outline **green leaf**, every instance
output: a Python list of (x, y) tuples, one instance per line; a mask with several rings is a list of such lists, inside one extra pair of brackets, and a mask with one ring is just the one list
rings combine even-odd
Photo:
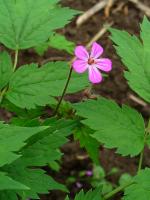
[(46, 175), (44, 171), (37, 168), (40, 167), (45, 166), (50, 163), (50, 164), (60, 159), (61, 155), (59, 149), (63, 144), (67, 142), (66, 137), (71, 134), (73, 129), (76, 125), (76, 122), (69, 120), (62, 120), (64, 119), (59, 120), (55, 118), (50, 118), (45, 121), (42, 125), (49, 125), (49, 128), (35, 135), (28, 139), (28, 142), (26, 146), (19, 151), (22, 156), (9, 165), (5, 165), (3, 170), (11, 177), (15, 180), (24, 184), (31, 189), (27, 191), (23, 190), (22, 191), (16, 190), (15, 192), (21, 197), (26, 199), (28, 198), (35, 199), (39, 199), (38, 194), (43, 194), (48, 193), (49, 190), (53, 190), (58, 189), (67, 192), (67, 190), (65, 186), (61, 184), (56, 182), (51, 176)]
[(65, 200), (69, 200), (69, 199), (68, 195), (65, 199)]
[(81, 126), (83, 127), (79, 127), (75, 132), (74, 134), (75, 136), (76, 141), (78, 139), (80, 142), (81, 147), (85, 147), (85, 148), (87, 151), (92, 160), (96, 163), (95, 164), (99, 165), (99, 145), (98, 141), (94, 138), (92, 137), (93, 131), (87, 127)]
[[(52, 101), (53, 103), (53, 99), (52, 96), (58, 96), (62, 94), (63, 89), (65, 86), (67, 77), (69, 72), (69, 68), (68, 63), (64, 62), (51, 62), (47, 64), (40, 68), (35, 64), (32, 64), (23, 66), (16, 71), (11, 78), (9, 85), (9, 89), (7, 93), (7, 99), (17, 106), (22, 108), (33, 109), (37, 106), (44, 106)], [(79, 91), (86, 87), (88, 84), (86, 75), (79, 75), (73, 72), (72, 78), (70, 82), (70, 84), (68, 88), (68, 93), (71, 93)]]
[(6, 99), (3, 99), (1, 106), (3, 108), (10, 112), (15, 113), (15, 117), (16, 116), (19, 118), (17, 119), (28, 120), (34, 119), (36, 118), (43, 115), (44, 113), (45, 115), (45, 111), (43, 107), (36, 107), (36, 109), (32, 109), (28, 110), (26, 109), (22, 109), (16, 106), (5, 98)]
[[(67, 143), (68, 139), (66, 137), (71, 134), (71, 132), (74, 127), (74, 122), (70, 121), (71, 122), (65, 122), (64, 120), (64, 124), (62, 125), (63, 126), (58, 128), (54, 125), (55, 126), (51, 125), (51, 128), (48, 129), (42, 132), (42, 136), (41, 140), (40, 138), (34, 143), (29, 144), (27, 147), (28, 148), (24, 148), (21, 153), (22, 155), (16, 162), (18, 163), (15, 165), (30, 166), (44, 166), (51, 162), (55, 161), (56, 160), (60, 160), (62, 153), (57, 149), (60, 148), (63, 144)], [(61, 120), (60, 123), (62, 123)], [(59, 120), (58, 123), (59, 125)]]
[(128, 173), (124, 173), (120, 176), (119, 181), (120, 186), (121, 185), (125, 185), (130, 182), (131, 182), (133, 177)]
[(66, 8), (61, 8), (60, 6), (56, 6), (57, 1), (43, 0), (36, 0), (36, 4), (34, 0), (11, 0), (3, 1), (5, 0), (0, 0), (0, 42), (9, 48), (14, 49), (24, 49), (36, 46), (47, 40), (51, 34), (52, 31), (62, 27), (71, 20), (74, 15), (79, 12)]
[(150, 21), (146, 18), (148, 17), (144, 17), (143, 21), (141, 25), (141, 39), (142, 37), (144, 47), (147, 52), (148, 50), (150, 54)]
[(64, 50), (70, 54), (74, 54), (73, 53), (75, 46), (75, 44), (73, 42), (69, 41), (62, 35), (56, 33), (54, 34), (49, 38), (49, 42), (48, 43), (50, 46), (59, 50)]
[(141, 37), (142, 43), (135, 35), (131, 36), (131, 35), (124, 31), (120, 31), (116, 29), (112, 29), (110, 30), (112, 34), (111, 38), (112, 40), (116, 45), (115, 47), (119, 56), (121, 57), (122, 61), (125, 65), (129, 71), (125, 71), (125, 76), (128, 81), (130, 87), (141, 97), (145, 100), (149, 102), (150, 102), (150, 69), (149, 65), (150, 61), (150, 47), (149, 43), (150, 39), (150, 33), (149, 29), (150, 27), (150, 23), (145, 17), (141, 26), (142, 31), (141, 32)]
[(18, 200), (18, 198), (16, 194), (12, 191), (8, 191), (4, 190), (6, 191), (0, 191), (0, 199), (3, 200)]
[(8, 164), (12, 162), (22, 155), (15, 153), (17, 151), (21, 148), (26, 144), (25, 141), (30, 137), (33, 135), (46, 129), (48, 127), (35, 127), (33, 128), (19, 127), (11, 125), (3, 124), (1, 121), (0, 124), (0, 162), (0, 167), (6, 164)]
[(74, 106), (77, 111), (77, 114), (85, 118), (82, 122), (86, 125), (90, 127), (92, 129), (96, 131), (93, 135), (94, 139), (95, 138), (100, 142), (104, 143), (104, 145), (108, 148), (117, 148), (117, 152), (125, 156), (129, 155), (134, 156), (139, 154), (143, 148), (144, 146), (144, 136), (145, 132), (144, 121), (141, 115), (136, 111), (125, 105), (122, 106), (122, 108), (118, 106), (115, 102), (102, 98), (96, 101), (94, 100), (91, 100), (77, 104)]
[[(86, 193), (85, 194), (83, 190), (82, 190), (76, 195), (74, 200), (102, 200), (101, 193), (101, 189), (99, 188), (96, 189), (92, 191), (93, 190), (90, 190)], [(66, 200), (69, 200), (68, 196), (67, 198), (66, 196)]]
[(30, 189), (26, 186), (14, 180), (8, 176), (4, 173), (0, 172), (0, 190), (28, 190)]
[[(58, 189), (66, 192), (67, 190), (65, 186), (56, 182), (53, 178), (45, 174), (45, 171), (40, 169), (26, 169), (22, 168), (19, 166), (15, 165), (11, 165), (11, 166), (8, 170), (9, 175), (17, 181), (21, 182), (26, 185), (31, 189), (29, 190), (24, 190), (23, 195), (24, 193), (24, 198), (40, 199), (39, 198), (38, 194), (44, 194), (48, 193), (49, 190), (56, 190)], [(22, 196), (22, 191), (21, 193), (18, 189), (17, 193), (21, 196)]]
[(13, 71), (13, 68), (11, 59), (10, 55), (6, 52), (1, 52), (0, 55), (0, 90), (4, 88), (7, 84), (8, 83)]
[(43, 56), (46, 51), (48, 50), (49, 46), (48, 42), (42, 42), (44, 43), (40, 44), (34, 48), (36, 53), (40, 56)]
[(60, 50), (63, 50), (72, 55), (75, 47), (75, 44), (73, 42), (69, 41), (65, 38), (66, 37), (57, 33), (53, 33), (49, 38), (49, 40), (35, 47), (35, 50), (38, 55), (42, 56), (48, 49), (50, 47)]
[(13, 117), (12, 119), (11, 117), (11, 122), (10, 123), (17, 126), (28, 127), (36, 127), (41, 125), (40, 122), (41, 121), (37, 118), (33, 119), (28, 119), (24, 118), (22, 119), (17, 117)]
[(133, 179), (133, 184), (129, 186), (125, 189), (125, 191), (124, 195), (125, 195), (123, 199), (126, 200), (134, 200), (132, 199), (141, 200), (149, 200), (150, 196), (150, 169), (148, 168), (145, 169), (140, 171), (138, 175), (136, 175)]

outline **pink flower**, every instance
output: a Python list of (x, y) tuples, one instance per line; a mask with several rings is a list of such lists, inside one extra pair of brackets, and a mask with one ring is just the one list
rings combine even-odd
[(102, 80), (102, 75), (100, 71), (100, 70), (106, 72), (107, 72), (111, 71), (112, 67), (112, 63), (110, 59), (106, 58), (99, 58), (102, 54), (103, 53), (103, 49), (98, 43), (94, 42), (92, 46), (91, 51), (92, 52), (88, 53), (84, 46), (77, 46), (75, 49), (75, 54), (77, 58), (76, 59), (73, 63), (73, 69), (78, 73), (82, 73), (88, 70), (89, 76), (89, 80), (93, 83), (100, 83)]

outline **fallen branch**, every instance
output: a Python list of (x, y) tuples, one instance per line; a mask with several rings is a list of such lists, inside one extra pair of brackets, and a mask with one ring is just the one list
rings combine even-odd
[(136, 7), (142, 11), (148, 16), (150, 17), (150, 8), (138, 0), (127, 0), (130, 2), (134, 3)]
[[(85, 12), (83, 15), (79, 16), (76, 22), (77, 26), (79, 26), (83, 24), (85, 22), (92, 16), (99, 11), (105, 8), (106, 5), (107, 7), (108, 3), (109, 0), (104, 0), (102, 1), (101, 1)], [(112, 0), (111, 4), (113, 5), (113, 3), (117, 0)]]

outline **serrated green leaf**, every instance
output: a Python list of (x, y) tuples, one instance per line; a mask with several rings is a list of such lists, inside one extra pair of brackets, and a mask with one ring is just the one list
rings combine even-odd
[(92, 160), (96, 163), (95, 164), (99, 165), (99, 145), (98, 141), (94, 138), (92, 137), (93, 131), (87, 127), (82, 127), (84, 126), (80, 127), (74, 132), (75, 137), (76, 141), (78, 139), (80, 142), (81, 147), (84, 147), (87, 151)]
[(16, 117), (12, 117), (14, 118), (11, 118), (10, 124), (17, 125), (15, 126), (29, 127), (36, 127), (41, 125), (39, 119), (37, 118), (33, 119), (29, 119), (23, 118), (23, 119)]
[(141, 25), (141, 35), (140, 33), (143, 43), (144, 46), (146, 51), (150, 51), (150, 22), (147, 18), (146, 16), (145, 16)]
[(75, 44), (73, 42), (69, 41), (65, 38), (65, 36), (55, 33), (56, 34), (54, 34), (49, 38), (49, 42), (48, 43), (50, 46), (51, 47), (61, 50), (64, 50), (70, 54), (74, 54), (73, 53), (75, 46)]
[[(61, 131), (61, 129), (51, 133), (51, 130), (47, 130), (48, 133), (49, 131), (49, 135), (48, 135), (30, 146), (22, 151), (22, 157), (17, 161), (20, 161), (21, 165), (28, 166), (44, 166), (51, 162), (55, 161), (53, 160), (58, 160), (60, 159), (62, 154), (58, 151), (58, 147), (59, 148), (68, 141)], [(68, 126), (68, 131), (66, 128), (67, 133), (69, 132), (70, 134), (70, 130)]]
[(100, 142), (104, 143), (104, 145), (108, 148), (117, 148), (117, 152), (125, 156), (129, 155), (134, 156), (139, 154), (143, 148), (144, 146), (144, 136), (145, 132), (144, 121), (141, 115), (136, 111), (125, 105), (122, 106), (122, 108), (118, 106), (115, 102), (103, 98), (96, 101), (95, 100), (91, 100), (81, 103), (77, 104), (74, 106), (77, 111), (77, 114), (85, 118), (82, 122), (86, 125), (90, 127), (92, 129), (96, 131), (93, 135), (94, 139), (95, 138)]
[[(45, 174), (45, 171), (40, 169), (26, 169), (22, 168), (19, 166), (15, 165), (11, 165), (7, 170), (9, 174), (13, 179), (22, 183), (26, 185), (31, 189), (29, 190), (24, 190), (24, 198), (40, 199), (39, 198), (38, 194), (44, 194), (48, 193), (49, 190), (56, 190), (58, 189), (66, 192), (67, 190), (65, 186), (56, 182), (53, 178)], [(21, 193), (18, 189), (17, 193), (21, 196), (22, 196), (22, 191)]]
[(140, 171), (138, 175), (136, 175), (133, 179), (133, 184), (129, 186), (125, 189), (124, 197), (123, 200), (134, 200), (132, 199), (141, 200), (149, 200), (150, 198), (150, 169), (148, 168), (145, 169)]
[(26, 144), (25, 142), (28, 138), (41, 131), (46, 130), (44, 129), (48, 127), (35, 127), (33, 128), (19, 127), (11, 125), (3, 124), (1, 121), (0, 124), (0, 158), (1, 156), (0, 162), (0, 166), (11, 163), (19, 157), (22, 155), (15, 153), (14, 153), (24, 146)]
[[(69, 72), (69, 68), (68, 63), (64, 62), (51, 62), (47, 64), (40, 68), (35, 64), (32, 64), (23, 66), (16, 71), (13, 75), (10, 81), (9, 85), (9, 89), (6, 96), (8, 99), (10, 101), (17, 106), (23, 108), (33, 109), (37, 106), (44, 106), (54, 100), (53, 99), (52, 96), (58, 96), (62, 94), (63, 89), (65, 86), (67, 77)], [(68, 89), (68, 93), (71, 93), (79, 91), (86, 87), (88, 84), (87, 80), (86, 75), (81, 76), (77, 75), (79, 74), (73, 73)]]
[(0, 190), (29, 190), (29, 188), (21, 183), (18, 182), (14, 180), (5, 174), (6, 173), (0, 172)]
[(0, 55), (0, 90), (4, 88), (7, 84), (8, 83), (11, 76), (13, 72), (13, 68), (11, 59), (10, 55), (6, 52), (1, 52)]
[(49, 40), (35, 47), (35, 50), (38, 55), (42, 56), (48, 49), (50, 47), (60, 50), (63, 50), (72, 55), (75, 47), (75, 44), (72, 42), (66, 39), (65, 36), (61, 35), (57, 33), (53, 33), (49, 38)]
[(125, 71), (125, 76), (128, 81), (130, 87), (141, 97), (145, 100), (149, 102), (150, 102), (150, 69), (149, 65), (150, 61), (150, 47), (149, 43), (150, 39), (149, 33), (150, 23), (145, 17), (141, 26), (142, 32), (141, 30), (141, 35), (142, 43), (135, 35), (131, 36), (131, 35), (124, 31), (120, 31), (116, 29), (112, 29), (110, 30), (112, 34), (111, 38), (112, 40), (116, 45), (115, 47), (119, 56), (121, 57), (122, 61), (125, 65), (129, 71)]
[(38, 194), (43, 194), (48, 193), (48, 190), (53, 190), (58, 189), (67, 192), (67, 190), (65, 186), (54, 181), (52, 177), (46, 175), (43, 170), (38, 169), (38, 166), (45, 166), (49, 163), (53, 162), (56, 160), (60, 159), (61, 154), (58, 149), (67, 141), (66, 137), (71, 134), (73, 129), (77, 122), (70, 120), (62, 120), (64, 119), (59, 120), (55, 118), (51, 118), (46, 120), (42, 125), (49, 125), (49, 128), (32, 137), (28, 139), (28, 143), (25, 147), (20, 150), (21, 157), (20, 157), (11, 164), (4, 167), (3, 171), (7, 172), (7, 174), (15, 180), (20, 182), (24, 184), (31, 189), (27, 191), (23, 190), (22, 191), (16, 190), (15, 192), (21, 197), (26, 199), (28, 198), (35, 199), (39, 199)]
[(5, 0), (0, 0), (0, 42), (9, 48), (14, 49), (24, 49), (28, 48), (33, 47), (47, 40), (51, 34), (53, 30), (63, 27), (67, 23), (69, 22), (74, 15), (79, 12), (66, 8), (62, 8), (54, 4), (58, 1), (42, 0), (36, 0), (36, 4), (34, 0), (11, 0), (3, 1)]
[[(85, 194), (83, 190), (82, 190), (76, 195), (74, 200), (102, 200), (101, 193), (101, 189), (99, 188), (96, 189), (92, 191), (93, 190), (90, 190), (86, 193)], [(66, 200), (70, 198), (66, 197)]]
[(36, 109), (32, 109), (28, 110), (26, 109), (22, 109), (16, 106), (5, 98), (4, 98), (2, 102), (1, 107), (12, 113), (15, 113), (15, 117), (16, 116), (21, 119), (26, 119), (30, 120), (31, 119), (36, 118), (43, 115), (44, 113), (45, 115), (45, 109), (42, 107), (36, 107)]
[[(16, 165), (29, 166), (44, 166), (52, 162), (60, 159), (62, 154), (58, 149), (69, 140), (66, 137), (70, 135), (75, 125), (74, 121), (68, 120), (58, 120), (57, 119), (57, 124), (51, 124), (48, 125), (52, 126), (41, 133), (39, 138), (37, 134), (35, 143), (33, 140), (31, 143), (28, 143), (28, 146), (21, 151), (22, 157), (21, 157), (16, 161)], [(58, 123), (59, 127), (57, 127), (57, 125)]]

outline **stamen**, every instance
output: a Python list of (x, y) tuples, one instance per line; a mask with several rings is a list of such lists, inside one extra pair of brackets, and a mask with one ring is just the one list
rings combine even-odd
[(89, 58), (88, 60), (88, 64), (91, 65), (95, 63), (95, 60), (93, 58)]

